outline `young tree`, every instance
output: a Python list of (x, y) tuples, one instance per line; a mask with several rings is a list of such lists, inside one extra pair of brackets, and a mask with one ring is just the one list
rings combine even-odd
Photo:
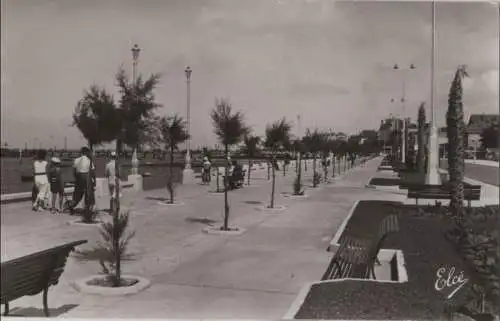
[[(248, 129), (244, 123), (244, 115), (240, 112), (233, 113), (231, 104), (226, 99), (216, 99), (216, 107), (212, 110), (211, 115), (212, 122), (214, 127), (214, 131), (219, 140), (224, 146), (224, 154), (227, 161), (229, 154), (229, 147), (236, 144), (240, 143), (243, 137), (248, 133)], [(225, 171), (224, 190), (224, 223), (223, 230), (229, 230), (228, 224), (229, 216), (228, 193), (229, 165), (226, 161)]]
[(302, 159), (302, 153), (304, 150), (304, 146), (301, 139), (295, 139), (293, 142), (293, 146), (298, 156), (297, 159), (297, 169), (296, 176), (297, 174), (296, 180), (294, 184), (294, 195), (300, 195), (302, 192), (302, 183), (301, 179), (302, 173), (302, 169), (301, 165)]
[(260, 137), (256, 136), (249, 135), (245, 135), (244, 139), (245, 149), (246, 153), (248, 157), (248, 168), (247, 181), (247, 185), (250, 185), (251, 170), (252, 164), (252, 160), (257, 154), (259, 150)]
[[(94, 147), (114, 140), (114, 133), (108, 124), (113, 121), (114, 113), (116, 107), (112, 95), (106, 92), (106, 90), (93, 84), (90, 89), (85, 91), (82, 99), (78, 102), (72, 115), (73, 121), (72, 125), (77, 127), (87, 142), (92, 155)], [(92, 223), (95, 219), (95, 215), (94, 211), (91, 207), (95, 201), (95, 193), (92, 178), (87, 187), (87, 192), (85, 196), (85, 208), (83, 214), (83, 222), (88, 223)], [(91, 174), (95, 179), (95, 172), (93, 169)]]
[(425, 175), (425, 147), (426, 149), (425, 142), (426, 142), (425, 135), (425, 122), (426, 124), (425, 106), (422, 102), (418, 111), (418, 142), (417, 161), (417, 165), (418, 171), (421, 175)]
[(275, 189), (276, 169), (275, 165), (276, 159), (276, 154), (279, 149), (287, 145), (290, 139), (290, 135), (291, 125), (287, 122), (285, 118), (280, 119), (282, 120), (277, 121), (270, 125), (266, 126), (266, 137), (264, 145), (271, 150), (272, 178), (272, 187), (270, 204), (267, 208), (274, 208)]
[(313, 187), (317, 187), (318, 182), (317, 177), (320, 174), (317, 171), (316, 161), (317, 159), (318, 153), (320, 153), (323, 147), (324, 139), (324, 137), (316, 128), (313, 132), (309, 129), (307, 129), (306, 134), (307, 140), (309, 144), (308, 149), (312, 154), (313, 158)]
[(449, 179), (451, 190), (451, 197), (450, 208), (453, 216), (461, 222), (462, 218), (464, 191), (463, 181), (464, 161), (464, 137), (465, 127), (463, 111), (462, 98), (463, 91), (462, 86), (462, 80), (467, 74), (464, 66), (460, 66), (456, 72), (450, 89), (448, 103), (448, 110), (446, 115), (448, 144), (448, 163)]
[(170, 199), (169, 203), (172, 204), (174, 203), (174, 190), (173, 173), (174, 153), (178, 148), (178, 144), (182, 143), (189, 138), (186, 127), (186, 122), (180, 117), (176, 113), (176, 115), (169, 117), (162, 117), (160, 120), (160, 124), (161, 140), (165, 146), (166, 150), (170, 151), (170, 155), (169, 178), (167, 184), (168, 189), (170, 194)]

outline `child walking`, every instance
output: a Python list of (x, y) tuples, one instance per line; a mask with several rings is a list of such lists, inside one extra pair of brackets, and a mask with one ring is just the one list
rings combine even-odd
[[(51, 160), (51, 167), (49, 173), (50, 190), (52, 194), (52, 200), (51, 213), (54, 214), (62, 212), (63, 208), (64, 190), (64, 182), (62, 177), (61, 162), (59, 158), (53, 157)], [(56, 203), (56, 198), (58, 198), (58, 208), (55, 207)]]

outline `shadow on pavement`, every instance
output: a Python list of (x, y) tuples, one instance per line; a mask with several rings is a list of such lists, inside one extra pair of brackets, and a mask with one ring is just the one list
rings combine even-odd
[[(45, 317), (45, 315), (42, 308), (28, 307), (21, 307), (12, 309), (8, 316), (12, 317)], [(75, 308), (79, 306), (75, 304), (66, 304), (55, 309), (49, 308), (50, 317), (57, 317), (62, 314), (66, 313)]]

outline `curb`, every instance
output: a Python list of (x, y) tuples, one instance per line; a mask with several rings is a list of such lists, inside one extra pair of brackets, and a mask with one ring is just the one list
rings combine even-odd
[(174, 203), (168, 203), (165, 201), (158, 201), (157, 203), (158, 205), (167, 206), (181, 206), (185, 205), (185, 203), (181, 201), (174, 200)]
[(262, 212), (275, 213), (277, 213), (285, 210), (288, 208), (284, 205), (276, 205), (272, 208), (268, 208), (266, 205), (263, 205), (255, 207), (255, 209)]
[[(361, 200), (356, 200), (356, 201), (351, 208), (347, 216), (342, 222), (331, 241), (330, 240), (330, 245), (328, 246), (327, 251), (329, 252), (335, 252), (338, 248), (340, 245), (338, 242), (342, 234), (346, 227), (348, 222), (352, 216), (354, 211), (358, 205), (360, 201)], [(334, 248), (336, 249), (333, 251), (333, 247)]]
[(89, 285), (86, 283), (96, 278), (102, 278), (104, 275), (93, 275), (88, 277), (79, 279), (71, 283), (71, 284), (76, 290), (82, 293), (89, 294), (94, 294), (106, 296), (121, 296), (135, 294), (148, 288), (151, 284), (149, 280), (142, 277), (135, 276), (131, 275), (123, 275), (122, 278), (127, 278), (136, 279), (139, 281), (136, 284), (128, 287), (121, 287), (115, 288)]
[(225, 230), (221, 230), (220, 227), (216, 227), (210, 226), (202, 229), (203, 232), (208, 234), (211, 235), (223, 235), (236, 236), (241, 235), (246, 232), (246, 229), (242, 228), (238, 228), (235, 230), (228, 230), (230, 231)]

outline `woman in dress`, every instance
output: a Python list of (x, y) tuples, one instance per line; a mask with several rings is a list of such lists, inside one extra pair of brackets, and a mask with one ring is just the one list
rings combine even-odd
[(48, 201), (49, 184), (47, 172), (47, 165), (46, 156), (47, 154), (45, 150), (39, 150), (33, 164), (33, 170), (34, 182), (36, 187), (38, 191), (35, 201), (33, 203), (33, 211), (40, 211), (45, 208)]

